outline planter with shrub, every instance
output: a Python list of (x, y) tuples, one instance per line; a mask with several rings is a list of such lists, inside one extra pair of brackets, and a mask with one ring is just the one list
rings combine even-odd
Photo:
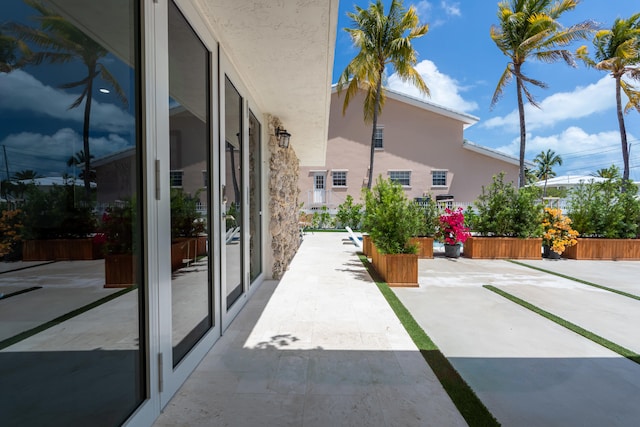
[(423, 214), (419, 206), (414, 202), (409, 201), (400, 185), (391, 181), (379, 177), (376, 184), (371, 191), (365, 192), (365, 209), (364, 227), (369, 233), (377, 251), (377, 255), (372, 257), (374, 266), (378, 272), (390, 286), (417, 286), (418, 272), (418, 259), (416, 246), (410, 243), (410, 238), (418, 234), (423, 220)]
[(640, 240), (638, 236), (640, 232), (640, 203), (637, 186), (631, 182), (622, 180), (618, 169), (613, 166), (609, 169), (611, 178), (601, 182), (583, 183), (571, 191), (568, 215), (571, 219), (574, 229), (581, 234), (575, 246), (567, 249), (564, 253), (564, 257), (574, 259), (633, 260), (640, 260)]
[(472, 236), (467, 241), (464, 248), (464, 256), (471, 258), (506, 259), (541, 259), (542, 233), (541, 223), (542, 207), (539, 201), (539, 189), (531, 187), (515, 188), (513, 184), (504, 182), (504, 172), (494, 177), (491, 185), (482, 187), (482, 193), (474, 204), (475, 212), (467, 216), (472, 230)]

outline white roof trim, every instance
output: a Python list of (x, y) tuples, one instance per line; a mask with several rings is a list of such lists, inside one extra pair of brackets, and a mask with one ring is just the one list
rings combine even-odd
[[(442, 106), (426, 100), (411, 96), (402, 93), (388, 88), (384, 88), (387, 97), (406, 104), (414, 106), (418, 108), (448, 117), (459, 121), (463, 123), (465, 128), (477, 123), (480, 119), (477, 117)], [(332, 93), (337, 93), (337, 84), (332, 84)]]
[[(515, 165), (519, 166), (519, 159), (494, 149), (476, 144), (467, 140), (463, 140), (463, 148), (473, 151), (477, 153)], [(525, 160), (525, 166), (530, 167), (534, 167), (533, 163)]]

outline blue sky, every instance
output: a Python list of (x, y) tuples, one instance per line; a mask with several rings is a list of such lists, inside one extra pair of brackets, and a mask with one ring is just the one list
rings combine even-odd
[[(429, 101), (479, 117), (479, 122), (465, 130), (465, 138), (473, 142), (517, 156), (519, 144), (519, 131), (515, 87), (515, 80), (509, 85), (500, 101), (491, 110), (490, 103), (498, 80), (509, 60), (497, 48), (489, 36), (489, 28), (497, 22), (497, 1), (462, 0), (458, 1), (431, 0), (405, 1), (405, 7), (415, 6), (423, 23), (429, 24), (429, 32), (413, 44), (419, 55), (417, 68), (430, 88), (431, 96)], [(550, 86), (546, 89), (533, 88), (532, 92), (542, 109), (526, 107), (527, 133), (527, 159), (532, 160), (539, 152), (551, 149), (563, 157), (563, 166), (554, 168), (558, 174), (589, 174), (614, 163), (622, 168), (620, 137), (616, 115), (614, 81), (608, 74), (579, 65), (574, 69), (563, 63), (545, 64), (529, 60), (524, 66), (524, 72), (533, 78), (544, 81)], [(640, 11), (638, 0), (583, 0), (576, 9), (563, 15), (560, 20), (563, 25), (568, 26), (584, 20), (594, 20), (603, 28), (609, 28), (617, 17), (625, 18)], [(340, 5), (333, 77), (334, 84), (350, 60), (357, 52), (344, 28), (352, 24), (346, 13), (356, 10), (354, 5), (366, 8), (370, 2), (365, 0), (341, 0)], [(625, 115), (628, 141), (631, 145), (630, 157), (631, 179), (640, 180), (640, 114), (633, 110)], [(390, 74), (387, 83), (394, 89), (419, 97), (417, 90), (401, 82)], [(590, 39), (580, 43), (592, 48)]]

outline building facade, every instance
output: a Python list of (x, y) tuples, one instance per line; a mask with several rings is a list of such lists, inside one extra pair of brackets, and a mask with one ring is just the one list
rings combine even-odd
[[(482, 186), (490, 184), (494, 175), (505, 171), (505, 180), (518, 181), (518, 159), (464, 140), (464, 129), (478, 122), (478, 118), (408, 96), (391, 90), (387, 90), (387, 99), (382, 113), (379, 117), (376, 134), (373, 178), (375, 183), (376, 177), (390, 178), (402, 184), (407, 194), (411, 198), (427, 196), (455, 201), (463, 204), (472, 203), (481, 192)], [(346, 113), (342, 114), (344, 97), (332, 90), (326, 163), (301, 168), (300, 183), (301, 197), (306, 210), (326, 206), (332, 210), (344, 201), (347, 195), (351, 195), (356, 201), (360, 199), (362, 188), (367, 186), (372, 125), (363, 123), (363, 92), (352, 99)]]
[[(0, 411), (3, 426), (48, 425), (82, 426), (151, 425), (165, 405), (264, 280), (281, 276), (297, 247), (297, 219), (297, 166), (324, 162), (338, 0), (275, 2), (260, 0), (6, 0), (0, 12), (0, 142), (4, 149), (2, 214), (21, 219), (22, 257), (15, 246), (0, 253), (0, 321)], [(75, 186), (61, 186), (45, 194), (34, 189), (21, 203), (14, 203), (13, 182), (22, 170), (41, 176), (75, 176)], [(275, 130), (284, 127), (291, 135), (291, 147), (280, 147)], [(174, 262), (176, 244), (188, 253)], [(86, 258), (75, 255), (84, 244), (90, 245)], [(71, 156), (80, 160), (68, 166)]]

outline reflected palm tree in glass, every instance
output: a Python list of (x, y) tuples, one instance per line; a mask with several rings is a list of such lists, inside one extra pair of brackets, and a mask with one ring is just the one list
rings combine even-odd
[(84, 183), (86, 200), (90, 200), (91, 190), (91, 159), (89, 137), (91, 109), (95, 77), (99, 77), (112, 86), (116, 95), (126, 107), (128, 103), (125, 93), (117, 81), (101, 61), (110, 52), (67, 20), (47, 7), (40, 0), (25, 0), (25, 3), (37, 10), (41, 14), (33, 18), (39, 23), (39, 28), (18, 24), (14, 24), (9, 27), (23, 40), (43, 49), (37, 52), (29, 51), (26, 55), (24, 61), (29, 64), (38, 65), (44, 62), (63, 64), (79, 60), (86, 66), (86, 74), (81, 79), (61, 85), (63, 89), (81, 88), (81, 93), (69, 107), (71, 109), (78, 107), (84, 102), (83, 133), (83, 143), (84, 165), (82, 178)]

